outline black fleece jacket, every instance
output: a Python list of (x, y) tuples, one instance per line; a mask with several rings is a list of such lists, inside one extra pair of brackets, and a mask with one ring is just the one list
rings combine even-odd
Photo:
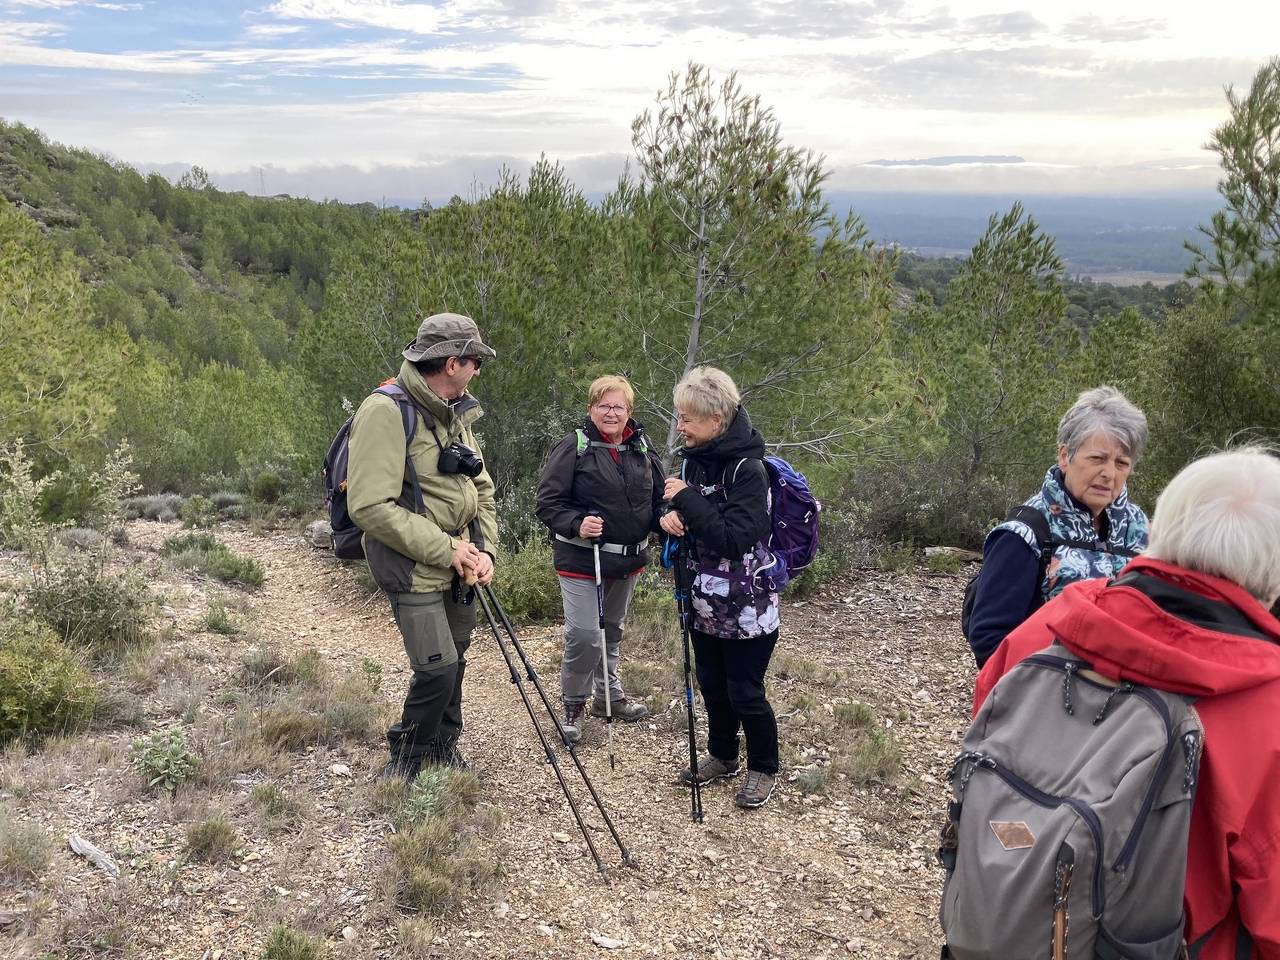
[[(706, 444), (676, 451), (686, 461), (682, 476), (690, 486), (673, 497), (672, 504), (682, 514), (686, 527), (693, 535), (700, 564), (714, 565), (722, 557), (739, 565), (757, 542), (768, 538), (771, 520), (768, 511), (768, 475), (763, 462), (764, 444), (762, 437), (752, 426), (744, 408), (739, 406), (732, 421), (723, 434)], [(722, 488), (704, 495), (701, 488), (716, 487)]]
[[(627, 422), (632, 433), (626, 442), (630, 448), (620, 451), (617, 463), (608, 448), (591, 447), (579, 455), (576, 432), (568, 434), (552, 449), (542, 473), (536, 497), (536, 516), (555, 534), (577, 538), (582, 521), (592, 511), (600, 513), (604, 521), (603, 542), (629, 545), (646, 540), (651, 532), (661, 531), (656, 522), (663, 492), (664, 479), (660, 461), (652, 448), (645, 452), (640, 447), (645, 435), (642, 426), (633, 419)], [(556, 571), (594, 576), (594, 559), (592, 550), (557, 540), (553, 542)], [(637, 557), (601, 552), (602, 576), (609, 578), (624, 577), (644, 567), (648, 557), (644, 550)], [(603, 439), (588, 417), (582, 426), (589, 440), (599, 442)]]

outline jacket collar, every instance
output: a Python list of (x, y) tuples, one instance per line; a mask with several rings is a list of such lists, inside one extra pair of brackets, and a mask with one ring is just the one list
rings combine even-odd
[(425, 380), (412, 363), (406, 360), (402, 363), (398, 378), (415, 401), (443, 427), (450, 429), (456, 424), (460, 427), (468, 426), (484, 414), (478, 400), (467, 391), (457, 400), (449, 402), (438, 396), (427, 384)]

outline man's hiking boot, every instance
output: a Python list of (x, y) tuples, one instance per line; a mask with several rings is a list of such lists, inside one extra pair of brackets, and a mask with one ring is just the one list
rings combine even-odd
[(393, 755), (378, 774), (378, 779), (387, 780), (399, 779), (406, 783), (412, 783), (421, 769), (423, 758), (419, 756), (402, 758)]
[[(650, 717), (650, 712), (644, 703), (625, 697), (621, 697), (610, 701), (609, 707), (613, 718), (623, 722), (634, 722)], [(606, 718), (606, 706), (603, 699), (594, 699), (591, 704), (590, 713), (592, 717)]]
[[(698, 755), (698, 781), (700, 785), (723, 779), (731, 778), (738, 773), (739, 765), (736, 760), (731, 763), (726, 762), (707, 753)], [(691, 785), (693, 781), (692, 772), (688, 767), (679, 773), (680, 782), (686, 785)]]
[(585, 702), (564, 705), (564, 717), (562, 724), (566, 742), (570, 745), (577, 744), (581, 737), (583, 722), (585, 718)]
[(771, 795), (775, 781), (775, 777), (759, 771), (748, 770), (745, 780), (734, 799), (737, 806), (744, 809), (751, 809), (759, 807), (765, 804)]
[(456, 741), (446, 744), (433, 743), (425, 762), (448, 767), (460, 771), (469, 771), (469, 766), (457, 747)]

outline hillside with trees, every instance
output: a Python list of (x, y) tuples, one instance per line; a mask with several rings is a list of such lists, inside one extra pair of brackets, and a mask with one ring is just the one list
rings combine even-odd
[(832, 525), (876, 540), (976, 540), (986, 523), (1035, 482), (1051, 454), (1055, 418), (1079, 390), (1108, 379), (1130, 393), (1152, 418), (1152, 452), (1135, 474), (1136, 494), (1146, 501), (1188, 455), (1248, 430), (1269, 437), (1277, 425), (1275, 392), (1267, 368), (1274, 209), (1251, 199), (1251, 161), (1274, 184), (1274, 158), (1248, 158), (1245, 144), (1275, 86), (1269, 65), (1214, 140), (1224, 159), (1227, 211), (1215, 217), (1196, 267), (1209, 284), (1123, 290), (1068, 281), (1053, 240), (1019, 209), (993, 211), (988, 230), (965, 260), (929, 261), (875, 247), (855, 214), (838, 221), (823, 198), (823, 159), (789, 143), (761, 99), (692, 66), (634, 122), (635, 173), (600, 203), (590, 204), (559, 167), (545, 159), (478, 196), (408, 211), (222, 193), (196, 168), (177, 185), (79, 150), (56, 146), (20, 124), (0, 127), (4, 284), (7, 290), (4, 339), (5, 439), (24, 438), (42, 469), (63, 468), (49, 509), (74, 514), (76, 480), (127, 437), (146, 488), (203, 494), (274, 479), (297, 511), (315, 503), (319, 456), (346, 410), (388, 374), (422, 314), (447, 309), (474, 315), (500, 352), (476, 388), (486, 405), (485, 446), (503, 497), (510, 547), (537, 533), (528, 515), (529, 490), (543, 451), (576, 416), (584, 385), (599, 372), (622, 371), (640, 387), (640, 415), (655, 436), (671, 439), (670, 387), (694, 363), (719, 364), (734, 372), (766, 437), (811, 474), (828, 500), (848, 513)]
[[(820, 955), (917, 956), (932, 948), (937, 885), (932, 853), (945, 776), (967, 714), (972, 665), (956, 631), (961, 562), (945, 551), (916, 569), (918, 546), (979, 543), (990, 522), (1036, 487), (1055, 454), (1056, 421), (1081, 389), (1114, 383), (1147, 412), (1152, 442), (1132, 473), (1133, 498), (1149, 509), (1166, 480), (1192, 456), (1236, 440), (1280, 441), (1280, 388), (1272, 371), (1280, 342), (1280, 59), (1229, 101), (1211, 143), (1223, 161), (1222, 208), (1203, 229), (1188, 284), (1120, 291), (1069, 281), (1055, 240), (1016, 201), (992, 216), (967, 258), (927, 262), (872, 243), (860, 218), (832, 214), (823, 159), (788, 141), (763, 98), (692, 64), (632, 124), (635, 164), (610, 195), (594, 204), (548, 159), (476, 196), (405, 211), (222, 192), (197, 168), (177, 184), (0, 123), (0, 939), (24, 956), (150, 956), (163, 945), (196, 956), (326, 957), (331, 948), (283, 921), (322, 931), (340, 956), (514, 956), (534, 942), (559, 955)], [(589, 867), (528, 727), (512, 722), (512, 679), (492, 644), (475, 644), (473, 758), (484, 777), (434, 767), (411, 786), (361, 783), (385, 758), (380, 732), (398, 696), (404, 655), (362, 565), (344, 565), (297, 535), (320, 512), (319, 462), (339, 423), (387, 375), (424, 314), (448, 310), (473, 315), (498, 354), (472, 385), (487, 411), (477, 430), (501, 499), (496, 591), (521, 630), (561, 613), (545, 530), (532, 516), (532, 490), (545, 452), (581, 415), (588, 383), (602, 372), (623, 372), (637, 385), (637, 416), (672, 453), (671, 387), (696, 363), (728, 368), (767, 441), (805, 472), (825, 505), (820, 559), (787, 589), (787, 649), (773, 661), (788, 778), (755, 830), (672, 818), (684, 705), (669, 585), (652, 569), (638, 582), (626, 688), (648, 698), (654, 721), (620, 735), (625, 760), (615, 777), (595, 748), (586, 761), (623, 806), (642, 870), (587, 890)], [(557, 628), (525, 632), (541, 672), (558, 666)]]

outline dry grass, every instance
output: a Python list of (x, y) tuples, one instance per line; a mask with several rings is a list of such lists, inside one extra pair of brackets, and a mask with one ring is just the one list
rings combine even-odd
[(209, 818), (193, 824), (188, 828), (186, 836), (186, 852), (191, 859), (208, 863), (220, 863), (230, 858), (234, 852), (238, 839), (234, 827), (221, 815), (215, 815)]
[(50, 856), (50, 843), (43, 830), (33, 823), (13, 820), (6, 813), (0, 812), (0, 881), (20, 885), (27, 885), (37, 881), (48, 867)]

